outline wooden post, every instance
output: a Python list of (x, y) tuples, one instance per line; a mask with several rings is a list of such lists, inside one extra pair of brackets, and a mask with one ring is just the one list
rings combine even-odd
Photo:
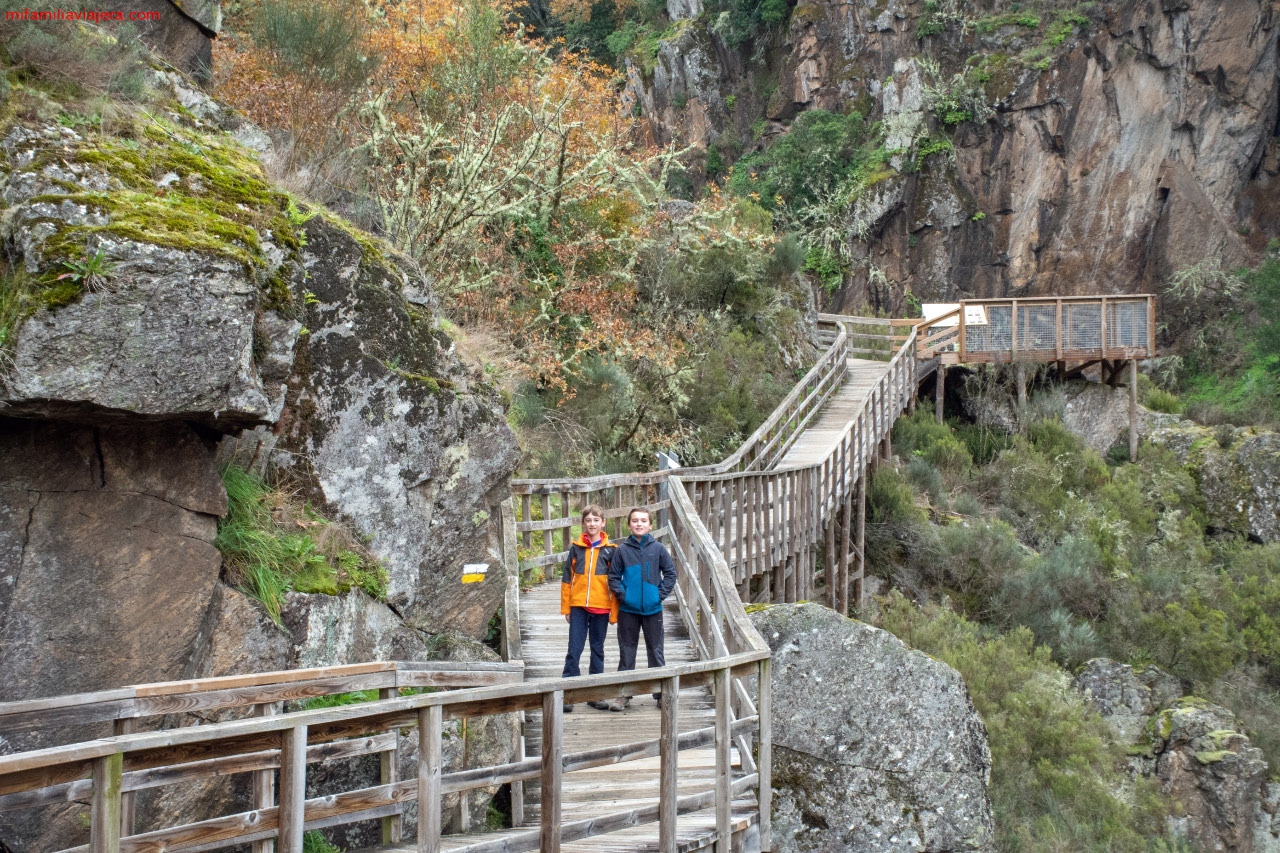
[[(399, 781), (399, 729), (392, 729), (397, 741), (392, 749), (379, 753), (381, 785), (389, 785)], [(382, 817), (381, 834), (383, 845), (398, 844), (402, 842), (402, 822), (400, 814)], [(397, 698), (399, 694), (398, 688), (392, 687), (379, 690), (379, 698), (384, 700)]]
[(563, 714), (564, 694), (561, 689), (543, 695), (542, 718), (541, 796), (541, 822), (539, 850), (543, 853), (559, 853), (561, 842), (562, 784), (563, 760)]
[(659, 847), (660, 851), (674, 851), (676, 847), (678, 784), (678, 709), (679, 677), (675, 676), (663, 680), (661, 701), (660, 758)]
[(1057, 298), (1055, 305), (1055, 360), (1061, 363), (1062, 359), (1063, 347), (1062, 322), (1063, 306), (1061, 298)]
[[(134, 834), (136, 811), (135, 792), (127, 792), (122, 794), (121, 803), (120, 826), (120, 834), (122, 838)], [(113, 723), (113, 736), (121, 736), (131, 734), (137, 730), (137, 717), (115, 719)]]
[(1131, 462), (1137, 462), (1138, 454), (1137, 407), (1137, 384), (1138, 372), (1136, 359), (1130, 359), (1129, 364), (1129, 408), (1129, 453)]
[(866, 499), (866, 478), (870, 472), (868, 468), (859, 480), (858, 487), (857, 508), (856, 545), (858, 560), (858, 569), (855, 588), (858, 611), (860, 615), (865, 613), (864, 582), (866, 570), (865, 541)]
[(771, 696), (771, 660), (765, 659), (759, 662), (758, 690), (759, 742), (757, 759), (759, 820), (760, 842), (762, 853), (772, 850), (771, 837), (771, 807), (772, 791), (771, 768), (772, 737), (771, 724), (772, 703)]
[(1107, 302), (1105, 297), (1102, 297), (1100, 308), (1100, 358), (1105, 361), (1107, 355)]
[(1146, 357), (1151, 358), (1155, 357), (1156, 353), (1155, 342), (1155, 306), (1154, 297), (1148, 295), (1147, 300), (1147, 348)]
[(850, 599), (850, 563), (849, 556), (853, 518), (854, 488), (846, 491), (841, 531), (839, 587), (839, 604), (838, 611), (843, 615), (848, 615)]
[(120, 853), (122, 806), (121, 798), (123, 767), (123, 753), (117, 752), (94, 760), (92, 774), (93, 787), (92, 791), (89, 853)]
[(958, 363), (963, 364), (966, 358), (966, 330), (965, 303), (963, 300), (959, 303), (958, 320)]
[(944, 424), (944, 419), (945, 378), (947, 369), (947, 365), (939, 364), (936, 375), (935, 400), (935, 417), (938, 424)]
[(1015, 367), (1015, 371), (1017, 395), (1017, 401), (1019, 409), (1019, 419), (1025, 418), (1025, 409), (1027, 401), (1026, 377), (1023, 363), (1018, 363)]
[(280, 853), (302, 853), (303, 848), (306, 771), (307, 726), (293, 726), (281, 732), (279, 823), (277, 848)]
[[(258, 811), (275, 806), (275, 771), (270, 769), (252, 772), (252, 808)], [(260, 717), (273, 716), (281, 712), (282, 703), (262, 703), (254, 706), (254, 716)], [(251, 844), (252, 853), (275, 853), (275, 839), (264, 839)]]
[(442, 706), (434, 705), (419, 709), (418, 715), (419, 755), (417, 784), (418, 802), (418, 823), (417, 846), (418, 853), (439, 853), (441, 846), (442, 816), (443, 714)]
[(1011, 344), (1010, 361), (1017, 361), (1018, 312), (1018, 305), (1017, 300), (1011, 300)]
[(838, 610), (839, 602), (838, 588), (839, 582), (838, 560), (836, 552), (836, 541), (835, 530), (837, 522), (836, 514), (833, 510), (826, 526), (824, 558), (825, 562), (824, 573), (825, 598), (829, 607), (834, 610)]
[(714, 676), (715, 706), (715, 729), (714, 740), (716, 759), (716, 769), (715, 806), (717, 834), (714, 850), (718, 853), (730, 853), (732, 845), (730, 786), (731, 780), (730, 747), (730, 674), (727, 668), (715, 670)]

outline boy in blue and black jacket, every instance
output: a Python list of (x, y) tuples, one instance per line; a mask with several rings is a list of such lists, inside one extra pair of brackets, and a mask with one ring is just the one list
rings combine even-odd
[[(618, 544), (609, 569), (609, 586), (618, 602), (617, 633), (620, 659), (618, 671), (634, 670), (640, 632), (644, 634), (649, 668), (665, 666), (662, 602), (673, 591), (676, 581), (676, 569), (670, 553), (651, 534), (651, 515), (645, 508), (632, 508), (627, 521), (632, 535)], [(630, 696), (612, 702), (609, 709), (620, 711), (629, 704)]]

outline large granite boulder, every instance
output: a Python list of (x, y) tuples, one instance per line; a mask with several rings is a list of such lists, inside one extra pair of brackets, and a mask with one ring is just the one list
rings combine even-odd
[(1182, 422), (1153, 430), (1149, 437), (1150, 442), (1170, 448), (1192, 472), (1204, 497), (1210, 527), (1241, 533), (1259, 542), (1280, 542), (1280, 433), (1253, 428), (1236, 428), (1226, 425), (1210, 428)]
[[(412, 626), (434, 634), (452, 630), (481, 639), (505, 592), (499, 507), (509, 496), (508, 481), (519, 459), (518, 447), (499, 407), (495, 390), (462, 366), (449, 336), (436, 322), (428, 289), (375, 246), (322, 217), (306, 224), (301, 267), (292, 283), (304, 310), (302, 319), (310, 333), (302, 339), (289, 383), (288, 402), (277, 426), (273, 462), (310, 486), (311, 493), (358, 529), (391, 574), (388, 602)], [(489, 571), (482, 583), (461, 583), (464, 564), (487, 564)]]
[[(1067, 383), (1063, 388), (1065, 401), (1062, 416), (1063, 425), (1082, 440), (1086, 447), (1103, 454), (1117, 444), (1127, 446), (1129, 433), (1128, 388), (1082, 381)], [(1140, 404), (1137, 408), (1136, 426), (1140, 436), (1149, 436), (1154, 430), (1182, 423), (1182, 419), (1176, 415), (1149, 411)]]
[(1191, 696), (1182, 696), (1179, 681), (1155, 667), (1140, 670), (1108, 659), (1094, 659), (1083, 665), (1074, 683), (1117, 735), (1118, 741), (1128, 747), (1130, 771), (1136, 777), (1153, 777), (1176, 810), (1170, 818), (1170, 830), (1194, 844), (1197, 849), (1241, 853), (1274, 853), (1280, 849), (1280, 825), (1277, 821), (1280, 786), (1266, 783), (1267, 767), (1261, 750), (1253, 746), (1236, 717), (1227, 709)]
[(1137, 671), (1131, 666), (1104, 658), (1087, 661), (1076, 675), (1075, 686), (1095, 708), (1112, 729), (1120, 741), (1131, 744), (1138, 740), (1153, 715), (1183, 695), (1182, 685), (1178, 679), (1153, 665)]
[(1226, 850), (1249, 853), (1255, 850), (1268, 768), (1261, 751), (1253, 746), (1230, 710), (1187, 696), (1154, 717), (1146, 739), (1155, 763), (1154, 774), (1160, 781), (1162, 792), (1181, 807), (1173, 820), (1175, 830), (1204, 850)]
[(987, 791), (991, 762), (985, 728), (957, 671), (907, 646), (892, 635), (813, 604), (771, 606), (753, 613), (752, 620), (772, 649), (774, 815), (773, 828), (774, 851), (994, 851), (994, 819)]

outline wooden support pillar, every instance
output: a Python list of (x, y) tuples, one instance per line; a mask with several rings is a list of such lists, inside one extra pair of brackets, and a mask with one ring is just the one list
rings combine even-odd
[(731, 798), (730, 786), (732, 774), (730, 758), (731, 739), (730, 734), (730, 674), (727, 668), (714, 671), (715, 706), (714, 743), (716, 759), (715, 809), (717, 833), (714, 849), (716, 853), (732, 853)]
[[(136, 811), (135, 792), (127, 792), (122, 794), (121, 799), (120, 826), (120, 834), (122, 838), (134, 834)], [(137, 718), (123, 718), (113, 721), (113, 736), (120, 736), (134, 733), (137, 729)]]
[(866, 472), (859, 480), (857, 494), (856, 550), (858, 562), (858, 569), (855, 579), (854, 592), (859, 614), (865, 613), (865, 586), (864, 582), (866, 571), (865, 541), (866, 501)]
[(838, 577), (839, 577), (835, 530), (837, 523), (834, 511), (825, 529), (824, 574), (825, 597), (827, 605), (834, 610), (838, 609)]
[[(269, 769), (252, 772), (252, 808), (259, 811), (275, 806), (275, 771)], [(254, 716), (261, 717), (278, 715), (282, 709), (282, 703), (265, 703), (254, 706)], [(252, 853), (274, 853), (276, 847), (275, 838), (252, 842), (251, 848)]]
[(944, 408), (946, 365), (939, 365), (936, 374), (935, 399), (935, 417), (938, 424), (944, 423)]
[(278, 853), (302, 853), (303, 848), (306, 772), (307, 726), (295, 726), (281, 732), (279, 820), (277, 847)]
[(762, 853), (772, 850), (771, 837), (771, 797), (772, 793), (771, 766), (772, 737), (771, 726), (772, 701), (771, 696), (771, 667), (769, 658), (759, 662), (758, 690), (759, 742), (757, 759), (760, 846)]
[(418, 713), (419, 735), (418, 796), (418, 826), (417, 847), (418, 853), (439, 853), (441, 845), (442, 817), (443, 710), (440, 705), (421, 708)]
[(1138, 372), (1136, 359), (1131, 359), (1129, 363), (1129, 404), (1128, 408), (1129, 416), (1129, 454), (1131, 462), (1137, 462), (1138, 454), (1137, 407), (1137, 400)]
[(660, 755), (659, 851), (676, 850), (678, 758), (678, 710), (679, 676), (674, 676), (663, 680), (661, 700)]
[[(391, 731), (396, 737), (395, 745), (392, 749), (379, 753), (381, 785), (395, 784), (399, 779), (399, 728)], [(398, 844), (402, 842), (402, 821), (399, 814), (382, 817), (381, 835), (383, 845)], [(379, 698), (384, 700), (397, 698), (400, 694), (397, 687), (380, 689)]]
[(839, 600), (837, 610), (843, 615), (848, 615), (849, 609), (850, 577), (850, 561), (851, 531), (853, 520), (853, 502), (855, 486), (846, 491), (845, 504), (842, 510), (841, 539), (839, 548), (840, 560), (838, 587)]
[(123, 759), (123, 753), (117, 753), (94, 759), (92, 773), (93, 785), (90, 818), (90, 853), (120, 853)]
[(1017, 402), (1020, 414), (1025, 410), (1027, 399), (1027, 394), (1025, 368), (1022, 363), (1018, 363), (1015, 367), (1015, 371), (1017, 395)]
[(563, 715), (564, 693), (560, 689), (543, 695), (542, 720), (541, 798), (541, 821), (539, 850), (543, 853), (559, 853), (561, 846), (562, 785), (563, 765)]

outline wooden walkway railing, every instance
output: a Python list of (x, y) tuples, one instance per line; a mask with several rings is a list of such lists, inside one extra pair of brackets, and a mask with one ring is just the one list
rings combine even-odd
[[(858, 601), (864, 568), (860, 547), (852, 546), (853, 515), (865, 493), (865, 473), (879, 453), (888, 451), (888, 435), (894, 421), (915, 396), (914, 330), (895, 348), (869, 343), (867, 325), (884, 326), (884, 337), (893, 336), (889, 322), (835, 317), (827, 326), (830, 347), (773, 413), (731, 456), (718, 465), (596, 477), (513, 481), (512, 494), (520, 515), (513, 528), (520, 543), (520, 574), (526, 583), (536, 582), (543, 567), (562, 564), (581, 508), (589, 502), (604, 506), (613, 537), (625, 536), (622, 526), (629, 507), (642, 505), (655, 514), (655, 535), (666, 542), (676, 560), (680, 580), (676, 592), (681, 613), (700, 656), (708, 660), (767, 653), (767, 647), (746, 616), (744, 601), (794, 601), (814, 596), (821, 578), (827, 602), (848, 612), (851, 585)], [(757, 785), (759, 833), (763, 850), (769, 850), (770, 746), (766, 659), (761, 659), (754, 700), (748, 673), (730, 672), (724, 688), (715, 690), (718, 720), (725, 691), (732, 697), (722, 708), (731, 717), (716, 728), (734, 731), (743, 766), (738, 770)], [(886, 370), (824, 457), (813, 465), (781, 467), (778, 463), (844, 380), (851, 355), (849, 328), (856, 329), (859, 354), (878, 353), (889, 359)], [(717, 800), (717, 850), (729, 839), (728, 798)], [(674, 820), (659, 819), (662, 850), (674, 836)], [(746, 722), (758, 726), (756, 750), (739, 728)], [(835, 517), (843, 516), (842, 550), (837, 550)], [(543, 787), (543, 803), (557, 795)], [(576, 681), (592, 682), (606, 676), (585, 676)], [(645, 671), (661, 677), (667, 670)], [(663, 689), (664, 702), (674, 691)]]

